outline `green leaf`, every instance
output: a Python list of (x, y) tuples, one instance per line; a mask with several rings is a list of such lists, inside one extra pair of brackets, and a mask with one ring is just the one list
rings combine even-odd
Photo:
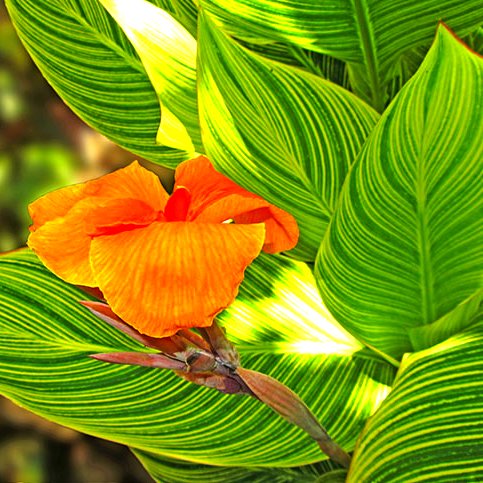
[(464, 42), (474, 51), (483, 56), (483, 27), (480, 27), (474, 31), (470, 34), (464, 37)]
[(174, 167), (181, 161), (190, 157), (189, 153), (157, 145), (155, 140), (160, 120), (160, 111), (158, 99), (141, 62), (128, 40), (120, 28), (104, 9), (98, 0), (73, 0), (69, 2), (58, 0), (7, 0), (6, 3), (13, 22), (25, 46), (44, 76), (74, 112), (95, 129), (123, 147), (149, 160)]
[(483, 9), (480, 0), (427, 0), (423, 2), (402, 0), (387, 2), (381, 1), (335, 1), (309, 2), (302, 0), (285, 0), (281, 2), (271, 2), (264, 0), (202, 0), (201, 5), (220, 22), (226, 32), (238, 37), (265, 40), (285, 41), (304, 48), (333, 56), (348, 63), (352, 88), (380, 112), (387, 101), (386, 90), (401, 56), (411, 49), (422, 45), (428, 47), (434, 35), (438, 21), (444, 21), (461, 36), (475, 30), (483, 21)]
[[(224, 395), (213, 390), (193, 385), (166, 371), (136, 366), (113, 365), (88, 358), (91, 353), (145, 349), (93, 316), (78, 303), (85, 294), (57, 279), (29, 252), (19, 251), (0, 257), (0, 392), (20, 405), (44, 417), (84, 432), (129, 445), (134, 449), (173, 459), (201, 464), (241, 467), (288, 467), (310, 464), (323, 459), (318, 447), (305, 433), (291, 425), (253, 398)], [(249, 268), (238, 300), (222, 317), (231, 339), (237, 344), (245, 367), (267, 373), (286, 384), (303, 398), (335, 440), (347, 449), (352, 449), (360, 429), (386, 396), (394, 376), (394, 369), (382, 361), (358, 353), (360, 345), (333, 321), (321, 305), (311, 272), (304, 264), (277, 257), (263, 256)]]
[(458, 305), (452, 310), (439, 319), (430, 324), (416, 327), (409, 330), (409, 335), (412, 345), (416, 351), (422, 350), (430, 347), (461, 331), (475, 322), (482, 314), (483, 290), (478, 290), (477, 292)]
[(205, 149), (217, 168), (241, 185), (294, 215), (299, 223), (301, 234), (299, 245), (291, 252), (291, 256), (313, 261), (336, 204), (341, 186), (351, 164), (378, 117), (372, 109), (349, 92), (336, 85), (296, 68), (276, 63), (250, 52), (222, 33), (206, 15), (201, 13), (199, 28), (199, 97), (200, 119)]
[(198, 7), (193, 0), (155, 0), (157, 1), (150, 0), (151, 3), (154, 3), (169, 13), (184, 26), (195, 39), (197, 35), (197, 25)]
[(482, 59), (470, 51), (445, 28), (441, 26), (434, 44), (414, 78), (405, 86), (385, 113), (366, 143), (347, 180), (329, 230), (321, 247), (316, 265), (317, 280), (325, 303), (340, 323), (359, 339), (396, 358), (413, 349), (409, 335), (411, 329), (432, 323), (445, 315), (481, 287), (481, 276), (483, 264), (478, 235), (481, 231), (481, 190), (479, 180), (483, 153), (482, 99)]
[(347, 66), (345, 63), (333, 57), (304, 49), (300, 49), (293, 46), (291, 50), (293, 54), (308, 71), (323, 78), (331, 81), (347, 89), (350, 89)]
[(237, 39), (240, 45), (261, 56), (267, 59), (288, 65), (298, 67), (325, 79), (329, 80), (347, 89), (350, 87), (348, 78), (347, 65), (343, 62), (333, 57), (308, 50), (299, 47), (288, 43), (274, 42), (253, 43)]
[(481, 444), (483, 404), (481, 389), (483, 382), (483, 323), (428, 350), (407, 356), (403, 361), (392, 392), (366, 426), (359, 439), (347, 481), (355, 483), (386, 481), (401, 483), (421, 481), (454, 482), (482, 481), (483, 475), (482, 448)]
[(317, 479), (315, 483), (345, 483), (346, 481), (347, 474), (347, 470), (338, 469), (327, 473), (321, 476)]
[[(167, 458), (154, 454), (134, 449), (135, 454), (155, 480), (164, 483), (190, 483), (194, 481), (216, 483), (244, 483), (248, 482), (259, 483), (319, 483), (319, 481), (334, 482), (343, 482), (343, 479), (332, 479), (320, 480), (321, 476), (329, 478), (335, 474), (341, 475), (340, 470), (334, 470), (338, 465), (328, 460), (315, 464), (291, 468), (266, 468), (258, 467), (248, 468), (200, 465)], [(347, 475), (347, 470), (342, 470), (343, 475)]]
[(196, 41), (189, 32), (168, 13), (145, 0), (132, 0), (128, 2), (121, 0), (99, 0), (118, 23), (135, 48), (157, 93), (161, 106), (161, 123), (158, 131), (157, 140), (160, 144), (186, 151), (191, 158), (197, 150), (202, 152), (196, 97)]

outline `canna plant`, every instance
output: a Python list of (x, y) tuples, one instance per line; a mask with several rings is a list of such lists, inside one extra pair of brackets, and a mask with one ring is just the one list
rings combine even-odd
[(483, 478), (482, 433), (482, 263), (481, 248), (482, 70), (481, 49), (483, 9), (477, 0), (412, 2), (320, 2), (248, 0), (70, 0), (7, 0), (7, 7), (22, 41), (48, 82), (83, 120), (123, 147), (148, 160), (177, 169), (174, 192), (167, 194), (152, 174), (135, 164), (87, 184), (53, 191), (31, 205), (30, 247), (0, 256), (0, 392), (18, 404), (42, 416), (78, 430), (128, 445), (155, 480), (164, 482), (321, 481), (377, 482), (442, 481), (478, 481)]

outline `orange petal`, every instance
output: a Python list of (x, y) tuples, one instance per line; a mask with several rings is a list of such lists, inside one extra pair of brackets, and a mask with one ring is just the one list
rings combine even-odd
[[(225, 176), (215, 170), (209, 160), (204, 156), (200, 156), (182, 163), (177, 167), (175, 174), (175, 189), (182, 186), (188, 189), (191, 194), (191, 200), (190, 209), (188, 213), (188, 219), (193, 220), (199, 216), (205, 209), (213, 203), (229, 195), (236, 194), (253, 197), (257, 196), (245, 190)], [(224, 218), (213, 222), (217, 223), (233, 217), (228, 213), (218, 213), (218, 218)]]
[(167, 221), (186, 221), (191, 201), (191, 194), (188, 189), (182, 186), (178, 186), (173, 192), (166, 204), (164, 212), (164, 216)]
[[(156, 220), (158, 213), (144, 202), (136, 199), (110, 199), (105, 201), (99, 202), (97, 206), (87, 212), (85, 216), (86, 230), (87, 235), (97, 236), (117, 233), (131, 229), (135, 229), (150, 224)], [(94, 200), (102, 200), (99, 198), (90, 198)]]
[(209, 326), (216, 315), (230, 304), (236, 296), (246, 268), (260, 252), (265, 236), (264, 224), (247, 225), (203, 224), (184, 222), (161, 223), (157, 222), (147, 227), (110, 236), (102, 236), (92, 240), (91, 261), (98, 285), (115, 313), (142, 333), (155, 337), (169, 336), (184, 328)]
[(53, 191), (39, 198), (28, 206), (28, 210), (33, 223), (29, 230), (34, 231), (47, 222), (66, 215), (71, 208), (78, 202), (84, 198), (84, 184), (78, 184)]
[(294, 248), (298, 241), (299, 231), (297, 223), (294, 217), (286, 212), (270, 204), (268, 208), (260, 208), (245, 212), (234, 216), (235, 223), (242, 224), (260, 223), (261, 222), (265, 223), (266, 231), (265, 243), (262, 250), (267, 253), (276, 253)]
[(89, 255), (91, 239), (87, 234), (83, 220), (86, 210), (93, 207), (93, 197), (78, 202), (67, 215), (45, 223), (29, 235), (28, 245), (39, 257), (46, 266), (58, 276), (69, 283), (91, 287), (97, 286), (90, 265)]
[(221, 223), (229, 219), (241, 224), (260, 223), (266, 223), (266, 238), (263, 250), (269, 253), (274, 253), (289, 250), (295, 246), (298, 240), (299, 232), (297, 224), (293, 216), (268, 202), (262, 198), (244, 189), (214, 169), (209, 160), (205, 156), (200, 157), (181, 163), (176, 170), (176, 186), (185, 186), (190, 192), (192, 197), (188, 219), (203, 223)]
[(32, 248), (47, 267), (58, 276), (70, 283), (95, 287), (96, 283), (90, 265), (89, 254), (91, 239), (95, 236), (118, 233), (122, 231), (135, 229), (149, 224), (156, 220), (158, 213), (143, 201), (132, 199), (109, 199), (98, 197), (88, 197), (76, 203), (66, 215), (47, 222), (31, 233), (27, 244)]
[(209, 206), (197, 217), (195, 221), (207, 223), (222, 222), (227, 219), (227, 213), (231, 214), (230, 218), (237, 224), (266, 223), (266, 236), (263, 251), (270, 253), (274, 253), (291, 249), (297, 244), (299, 232), (298, 226), (293, 216), (269, 203), (261, 198), (249, 193), (250, 196), (229, 195), (215, 202)]
[(162, 210), (167, 202), (168, 196), (156, 175), (140, 166), (136, 160), (127, 167), (85, 183), (71, 186), (48, 193), (29, 205), (29, 212), (33, 221), (32, 232), (47, 222), (66, 215), (73, 206), (82, 199), (89, 197), (122, 198), (131, 198), (140, 200), (151, 206), (155, 210)]

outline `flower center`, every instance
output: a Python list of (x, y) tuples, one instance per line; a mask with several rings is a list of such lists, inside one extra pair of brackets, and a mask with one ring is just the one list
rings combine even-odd
[(191, 194), (189, 190), (183, 186), (178, 186), (174, 191), (169, 198), (165, 207), (164, 214), (166, 221), (171, 222), (182, 221), (186, 221), (190, 205), (191, 199)]

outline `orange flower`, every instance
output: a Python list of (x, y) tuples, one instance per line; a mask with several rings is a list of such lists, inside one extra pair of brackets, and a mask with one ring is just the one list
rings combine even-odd
[(239, 186), (216, 171), (206, 157), (201, 156), (180, 164), (176, 171), (174, 191), (168, 195), (155, 175), (134, 162), (129, 166), (95, 180), (57, 190), (42, 197), (28, 207), (33, 221), (28, 244), (50, 270), (69, 283), (99, 288), (114, 312), (140, 332), (155, 337), (167, 337), (184, 328), (209, 326), (216, 315), (230, 304), (236, 296), (246, 268), (262, 250), (273, 253), (294, 248), (298, 237), (298, 228), (292, 216)]

